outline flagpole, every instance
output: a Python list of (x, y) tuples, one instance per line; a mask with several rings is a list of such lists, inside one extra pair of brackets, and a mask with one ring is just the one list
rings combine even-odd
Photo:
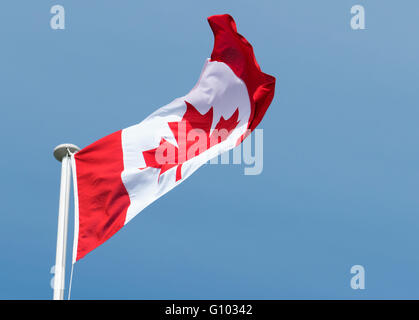
[(66, 253), (67, 239), (68, 216), (70, 192), (70, 181), (71, 177), (70, 158), (70, 154), (81, 150), (76, 146), (72, 144), (60, 144), (54, 150), (54, 157), (62, 163), (61, 170), (60, 195), (59, 201), (58, 224), (57, 234), (56, 255), (54, 283), (54, 289), (53, 300), (63, 300), (64, 296), (65, 278)]

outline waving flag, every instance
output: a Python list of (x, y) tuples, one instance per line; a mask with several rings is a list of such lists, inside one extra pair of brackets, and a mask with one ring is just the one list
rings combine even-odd
[(210, 159), (239, 145), (261, 121), (274, 96), (275, 78), (262, 72), (255, 58), (252, 47), (245, 38), (238, 33), (233, 18), (228, 15), (217, 15), (207, 18), (216, 39), (211, 57), (206, 61), (197, 84), (187, 95), (176, 99), (157, 110), (140, 123), (106, 136), (76, 153), (72, 159), (74, 174), (76, 213), (75, 238), (73, 252), (73, 262), (78, 260), (107, 240), (147, 206), (179, 184)]

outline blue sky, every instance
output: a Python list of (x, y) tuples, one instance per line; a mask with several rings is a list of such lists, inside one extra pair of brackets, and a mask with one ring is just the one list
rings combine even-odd
[[(419, 189), (418, 108), (419, 44), (417, 40), (419, 4), (412, 1), (394, 3), (375, 0), (273, 1), (21, 1), (7, 0), (0, 3), (0, 30), (2, 42), (0, 53), (1, 158), (0, 271), (0, 299), (51, 299), (50, 270), (55, 261), (60, 165), (52, 156), (53, 147), (68, 141), (83, 147), (105, 135), (139, 122), (159, 107), (188, 92), (196, 82), (204, 62), (211, 52), (213, 37), (205, 18), (213, 14), (230, 13), (235, 19), (239, 30), (253, 45), (262, 70), (277, 77), (276, 96), (259, 128), (264, 128), (264, 170), (260, 176), (245, 176), (241, 165), (204, 166), (185, 182), (148, 207), (109, 241), (76, 264), (72, 295), (74, 299), (310, 299), (419, 298)], [(365, 5), (367, 30), (354, 31), (350, 27), (350, 8), (356, 4)], [(364, 265), (366, 272), (366, 290), (350, 289), (350, 267), (356, 264)], [(50, 29), (50, 7), (57, 3), (66, 9), (66, 30)]]

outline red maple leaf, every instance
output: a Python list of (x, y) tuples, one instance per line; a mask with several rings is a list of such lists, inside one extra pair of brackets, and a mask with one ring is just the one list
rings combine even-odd
[(147, 167), (139, 168), (142, 170), (150, 167), (160, 169), (159, 176), (171, 168), (176, 167), (176, 182), (182, 178), (181, 173), (182, 164), (192, 158), (197, 156), (211, 147), (227, 139), (239, 122), (238, 117), (239, 112), (238, 107), (228, 120), (221, 117), (211, 134), (211, 128), (213, 120), (213, 108), (212, 106), (206, 114), (201, 114), (193, 105), (185, 101), (187, 108), (180, 122), (168, 122), (168, 125), (173, 134), (178, 146), (174, 145), (162, 138), (158, 147), (153, 149), (147, 150), (142, 152)]

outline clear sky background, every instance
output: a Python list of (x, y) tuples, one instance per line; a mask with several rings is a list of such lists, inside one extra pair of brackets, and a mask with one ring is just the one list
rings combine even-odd
[[(264, 170), (260, 176), (244, 176), (243, 165), (205, 165), (186, 181), (147, 208), (110, 240), (75, 265), (72, 295), (73, 299), (250, 299), (419, 298), (419, 97), (419, 40), (419, 4), (414, 1), (344, 0), (301, 1), (289, 0), (263, 1), (103, 1), (59, 0), (53, 1), (7, 0), (0, 3), (0, 141), (1, 145), (0, 274), (0, 299), (51, 299), (50, 270), (55, 261), (60, 165), (52, 156), (53, 147), (67, 141), (83, 147), (108, 134), (139, 122), (159, 107), (188, 92), (196, 82), (204, 62), (212, 50), (213, 36), (206, 20), (209, 15), (228, 13), (235, 18), (239, 31), (252, 43), (262, 70), (277, 77), (276, 96), (259, 128), (264, 128)], [(365, 5), (367, 30), (354, 31), (350, 27), (350, 8), (356, 4)], [(350, 267), (356, 264), (364, 265), (366, 272), (366, 290), (353, 290), (350, 286)], [(62, 4), (66, 11), (66, 30), (50, 29), (50, 7), (55, 4)], [(69, 240), (72, 244), (73, 208), (71, 204)]]

